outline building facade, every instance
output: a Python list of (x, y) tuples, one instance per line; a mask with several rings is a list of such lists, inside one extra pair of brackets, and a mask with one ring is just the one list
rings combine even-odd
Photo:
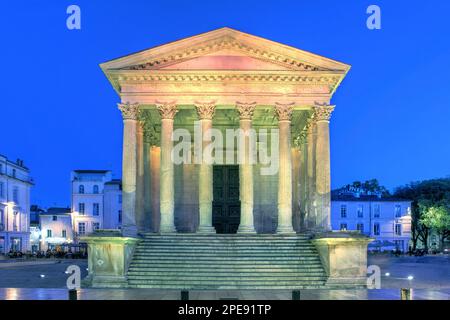
[[(334, 107), (329, 101), (349, 69), (348, 65), (231, 29), (223, 28), (214, 31), (161, 46), (101, 64), (102, 69), (121, 98), (119, 106), (124, 121), (123, 152), (123, 233), (130, 235), (146, 232), (267, 233), (292, 233), (304, 230), (330, 230), (330, 182), (329, 123)], [(195, 153), (196, 148), (206, 149), (213, 139), (207, 133), (216, 128), (225, 138), (228, 129), (249, 133), (254, 130), (257, 136), (256, 140), (244, 139), (244, 149), (249, 150), (253, 141), (258, 149), (257, 162), (252, 164), (248, 153), (240, 154), (236, 144), (229, 140), (215, 150), (214, 161), (209, 161)], [(176, 144), (172, 139), (173, 134), (185, 142), (194, 142), (194, 146), (188, 146), (181, 151), (182, 163), (172, 160), (172, 149)], [(231, 161), (217, 161), (218, 154), (231, 156)], [(263, 161), (264, 155), (276, 155), (272, 162)], [(266, 172), (271, 165), (277, 169), (273, 172)], [(201, 138), (195, 139), (197, 128)]]
[(74, 237), (72, 225), (71, 208), (49, 208), (46, 212), (40, 214), (40, 250), (45, 251), (49, 249), (52, 250), (59, 247), (73, 243)]
[(121, 184), (120, 180), (113, 180), (111, 171), (105, 170), (74, 170), (71, 175), (72, 200), (71, 209), (72, 224), (75, 238), (89, 234), (99, 229), (116, 229), (120, 228), (121, 216)]
[(404, 252), (408, 251), (411, 234), (411, 202), (403, 199), (398, 199), (391, 197), (383, 197), (380, 195), (369, 195), (358, 192), (347, 192), (343, 193), (332, 194), (331, 209), (331, 217), (332, 227), (334, 231), (358, 231), (376, 240), (369, 245), (369, 250), (383, 251), (394, 250), (398, 249)]
[(30, 243), (30, 191), (34, 181), (31, 179), (29, 169), (25, 167), (22, 160), (18, 160), (15, 162), (10, 161), (4, 156), (0, 156), (0, 254), (4, 254), (13, 251), (22, 252), (24, 253), (31, 250)]

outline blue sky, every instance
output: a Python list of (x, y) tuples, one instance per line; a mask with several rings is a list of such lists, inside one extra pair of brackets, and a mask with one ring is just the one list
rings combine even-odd
[[(2, 122), (0, 153), (12, 159), (21, 158), (30, 169), (36, 183), (32, 193), (32, 202), (45, 206), (70, 204), (70, 171), (74, 169), (111, 169), (118, 178), (121, 174), (122, 120), (116, 105), (119, 99), (97, 65), (102, 62), (167, 42), (226, 26), (312, 52), (350, 64), (352, 68), (332, 100), (337, 106), (331, 121), (332, 186), (337, 187), (356, 180), (375, 178), (390, 188), (416, 180), (450, 175), (450, 50), (448, 13), (450, 9), (449, 1), (249, 1), (114, 1), (48, 0), (44, 1), (9, 1), (3, 5), (0, 14), (1, 45), (0, 56), (2, 63), (0, 118)], [(379, 5), (382, 11), (382, 30), (366, 29), (366, 8), (371, 4)], [(80, 5), (82, 30), (71, 31), (66, 28), (66, 7), (72, 4)]]

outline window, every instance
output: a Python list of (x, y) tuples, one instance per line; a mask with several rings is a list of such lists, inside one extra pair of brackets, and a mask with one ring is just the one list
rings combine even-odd
[(0, 174), (4, 173), (3, 172), (3, 166), (4, 165), (0, 164)]
[(345, 205), (341, 205), (341, 209), (340, 210), (341, 214), (341, 218), (346, 218), (347, 216), (347, 206)]
[(16, 178), (16, 169), (13, 169), (12, 172), (12, 177), (15, 178)]
[(342, 231), (346, 231), (347, 229), (347, 223), (341, 223), (340, 226), (340, 230)]
[(18, 227), (17, 222), (18, 213), (19, 212), (15, 211), (13, 213), (13, 231), (18, 231)]
[(80, 185), (79, 188), (79, 192), (80, 194), (84, 194), (84, 185)]
[(4, 226), (4, 212), (1, 208), (0, 210), (0, 231), (4, 231), (2, 230)]
[(0, 197), (3, 197), (4, 195), (4, 183), (2, 182), (0, 182)]
[(99, 193), (99, 189), (98, 185), (94, 185), (93, 188), (93, 192), (94, 194), (98, 194)]
[(118, 222), (121, 223), (122, 221), (122, 210), (119, 210), (118, 213)]
[(402, 234), (402, 228), (401, 224), (395, 224), (395, 235), (401, 236)]
[(380, 218), (380, 204), (374, 204), (374, 218)]
[(121, 204), (122, 202), (122, 195), (120, 195), (122, 194), (118, 195), (118, 203)]
[(49, 229), (47, 231), (47, 238), (51, 238), (52, 236), (52, 231), (53, 230)]
[(380, 227), (379, 223), (375, 223), (373, 227), (374, 227), (374, 235), (380, 235)]
[(358, 223), (357, 225), (357, 229), (360, 233), (364, 233), (364, 224), (362, 223)]
[(99, 203), (93, 203), (93, 214), (94, 216), (98, 216), (99, 214)]
[(52, 218), (52, 221), (57, 221), (57, 216), (54, 215)]
[(400, 218), (401, 216), (401, 206), (399, 205), (395, 205), (395, 216), (396, 218)]
[(95, 222), (92, 224), (93, 228), (94, 231), (99, 229), (100, 227), (100, 223), (96, 222)]
[(67, 237), (67, 233), (66, 230), (62, 230), (62, 237), (65, 238)]
[(85, 228), (85, 223), (83, 222), (79, 222), (78, 225), (78, 232), (80, 235), (84, 235), (86, 231)]
[(357, 210), (357, 217), (359, 218), (363, 218), (363, 205), (358, 205)]
[(16, 187), (14, 187), (13, 192), (13, 202), (15, 202), (17, 204), (19, 201), (18, 192), (18, 188)]
[(84, 215), (85, 211), (85, 204), (83, 203), (79, 203), (79, 207), (78, 209), (79, 213)]

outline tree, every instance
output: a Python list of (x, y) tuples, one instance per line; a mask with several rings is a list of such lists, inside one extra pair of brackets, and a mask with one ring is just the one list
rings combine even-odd
[(414, 250), (416, 249), (418, 241), (420, 240), (427, 251), (428, 249), (428, 237), (432, 228), (430, 224), (426, 220), (422, 220), (422, 217), (428, 212), (428, 208), (436, 206), (439, 207), (441, 206), (450, 207), (450, 178), (444, 178), (440, 179), (436, 179), (413, 182), (404, 186), (399, 187), (394, 191), (394, 196), (412, 201), (411, 210), (412, 223), (411, 228), (411, 238)]
[(445, 238), (446, 239), (450, 237), (450, 211), (448, 207), (444, 205), (438, 206), (432, 206), (427, 208), (421, 219), (421, 223), (428, 227), (428, 228), (432, 229), (436, 231), (439, 237), (440, 249), (443, 250)]

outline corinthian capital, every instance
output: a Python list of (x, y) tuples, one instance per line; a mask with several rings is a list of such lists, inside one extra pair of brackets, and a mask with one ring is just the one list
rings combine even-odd
[(139, 108), (139, 104), (137, 103), (131, 104), (128, 102), (126, 103), (118, 103), (118, 107), (122, 114), (124, 120), (128, 119), (131, 120), (137, 120), (139, 116), (140, 109)]
[(178, 112), (176, 104), (173, 102), (169, 103), (157, 103), (157, 110), (158, 110), (160, 114), (162, 119), (171, 119), (173, 120), (177, 112)]
[(335, 107), (334, 105), (318, 105), (314, 106), (314, 117), (315, 121), (329, 121), (332, 113)]
[(236, 108), (239, 114), (240, 118), (240, 120), (251, 120), (253, 116), (254, 111), (256, 107), (256, 102), (250, 103), (248, 103), (236, 102)]
[(199, 115), (200, 120), (212, 120), (213, 117), (215, 112), (215, 102), (205, 102), (207, 103), (201, 102), (196, 102), (195, 105), (197, 111), (198, 117)]
[(276, 103), (275, 108), (276, 115), (279, 121), (291, 121), (294, 103), (284, 104), (280, 103)]

